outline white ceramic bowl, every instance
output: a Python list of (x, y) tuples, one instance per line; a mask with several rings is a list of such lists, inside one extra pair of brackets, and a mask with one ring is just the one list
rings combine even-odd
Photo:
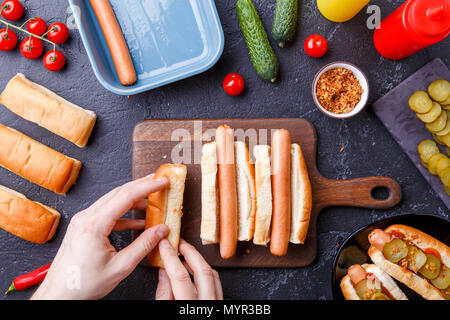
[[(358, 68), (354, 65), (346, 62), (338, 61), (329, 64), (323, 67), (315, 76), (313, 82), (312, 89), (312, 93), (314, 102), (319, 110), (328, 116), (334, 118), (339, 119), (343, 119), (350, 118), (354, 116), (363, 110), (367, 103), (369, 95), (369, 84), (367, 78), (363, 72)], [(338, 68), (341, 67), (352, 71), (355, 76), (358, 80), (364, 92), (363, 93), (360, 101), (351, 112), (343, 114), (339, 114), (329, 111), (322, 106), (318, 100), (316, 94), (317, 83), (321, 76), (330, 69)]]

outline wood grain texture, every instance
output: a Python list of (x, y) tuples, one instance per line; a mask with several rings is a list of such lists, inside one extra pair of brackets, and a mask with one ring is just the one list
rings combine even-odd
[[(316, 167), (317, 139), (316, 132), (312, 124), (303, 119), (294, 118), (292, 119), (219, 119), (197, 120), (150, 120), (139, 123), (134, 130), (132, 140), (132, 178), (136, 179), (156, 171), (161, 164), (174, 161), (174, 157), (179, 156), (180, 149), (179, 144), (182, 139), (185, 146), (189, 145), (195, 150), (188, 154), (181, 154), (192, 160), (187, 164), (188, 172), (186, 183), (181, 236), (196, 247), (213, 267), (301, 267), (313, 263), (317, 253), (317, 234), (316, 229), (317, 217), (322, 209), (332, 206), (346, 206), (385, 209), (395, 206), (401, 199), (401, 189), (397, 182), (387, 177), (372, 177), (349, 180), (334, 180), (323, 177)], [(292, 142), (300, 145), (304, 153), (312, 185), (313, 199), (313, 207), (308, 235), (304, 245), (289, 244), (287, 256), (279, 257), (271, 255), (268, 247), (255, 246), (250, 242), (239, 242), (236, 253), (233, 258), (225, 260), (221, 258), (218, 245), (203, 246), (200, 239), (201, 205), (201, 176), (200, 161), (202, 144), (209, 141), (210, 132), (214, 133), (216, 128), (224, 123), (234, 128), (236, 137), (245, 137), (247, 143), (271, 144), (271, 134), (277, 129), (283, 128), (290, 131)], [(372, 190), (377, 187), (385, 187), (390, 191), (386, 200), (377, 200), (372, 197)], [(144, 218), (144, 213), (136, 210), (132, 212), (134, 218)]]

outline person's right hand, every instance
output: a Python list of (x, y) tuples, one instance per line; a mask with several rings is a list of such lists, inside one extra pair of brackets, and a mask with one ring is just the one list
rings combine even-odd
[[(182, 239), (180, 239), (179, 250), (180, 254), (184, 257), (184, 263), (180, 260), (176, 252), (167, 239), (162, 239), (159, 244), (159, 249), (161, 258), (165, 267), (159, 270), (159, 280), (156, 292), (156, 300), (194, 300), (198, 299), (203, 300), (223, 300), (223, 295), (221, 283), (218, 272), (210, 267), (199, 252), (191, 245)], [(194, 280), (192, 281), (190, 275), (192, 275)]]

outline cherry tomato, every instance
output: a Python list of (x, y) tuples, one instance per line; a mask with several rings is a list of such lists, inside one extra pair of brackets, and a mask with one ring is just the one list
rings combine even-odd
[(69, 31), (67, 27), (62, 23), (58, 22), (51, 24), (48, 29), (47, 38), (51, 41), (57, 44), (59, 44), (63, 43), (68, 39), (69, 35)]
[(226, 93), (231, 96), (235, 96), (241, 94), (244, 89), (245, 85), (244, 79), (237, 73), (229, 73), (224, 79), (223, 83), (223, 87)]
[(4, 18), (8, 20), (12, 20), (13, 21), (18, 20), (23, 16), (24, 10), (23, 5), (17, 0), (7, 0), (3, 2), (1, 6), (1, 13)]
[(312, 57), (317, 58), (321, 57), (327, 53), (328, 49), (328, 43), (326, 39), (320, 35), (314, 34), (307, 38), (304, 44), (304, 48), (307, 54)]
[(8, 29), (1, 29), (0, 32), (0, 50), (3, 51), (9, 51), (15, 48), (18, 42), (16, 34), (12, 30)]
[(24, 39), (21, 44), (20, 49), (23, 56), (28, 59), (36, 59), (40, 57), (42, 55), (44, 48), (41, 40), (35, 37), (31, 36)]
[(47, 30), (47, 27), (45, 22), (42, 18), (36, 17), (32, 17), (27, 23), (27, 29), (29, 32), (38, 36), (42, 36)]
[(63, 53), (57, 50), (51, 50), (45, 54), (43, 59), (43, 63), (46, 68), (51, 71), (58, 71), (62, 69), (64, 67), (66, 59)]

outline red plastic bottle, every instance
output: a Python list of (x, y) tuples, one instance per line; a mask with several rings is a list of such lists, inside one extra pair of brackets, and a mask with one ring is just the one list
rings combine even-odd
[(375, 47), (382, 56), (392, 60), (399, 60), (407, 57), (416, 52), (421, 50), (446, 38), (450, 31), (450, 0), (408, 0), (395, 11), (381, 22), (380, 27), (375, 30), (374, 37)]

